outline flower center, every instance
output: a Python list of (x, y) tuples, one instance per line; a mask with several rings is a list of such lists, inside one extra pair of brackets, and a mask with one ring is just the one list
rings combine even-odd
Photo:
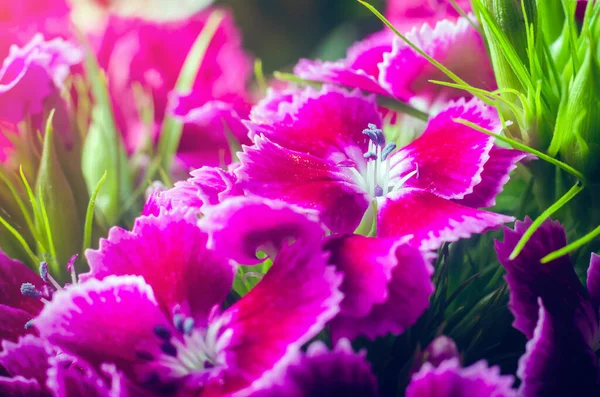
[(173, 314), (173, 327), (157, 326), (153, 330), (157, 339), (155, 343), (145, 349), (136, 351), (137, 358), (144, 363), (141, 367), (141, 374), (144, 384), (153, 389), (167, 388), (183, 382), (186, 388), (199, 389), (209, 380), (218, 376), (225, 365), (225, 360), (220, 352), (227, 337), (220, 332), (221, 324), (220, 320), (209, 322), (208, 327), (196, 327), (193, 318), (185, 318), (180, 314)]
[(354, 168), (351, 170), (355, 175), (357, 180), (371, 197), (377, 199), (401, 188), (407, 180), (418, 174), (418, 167), (400, 179), (391, 177), (390, 173), (391, 165), (391, 159), (390, 155), (396, 150), (396, 144), (392, 142), (386, 143), (386, 139), (382, 130), (377, 128), (374, 124), (369, 124), (367, 129), (362, 131), (369, 139), (369, 144), (367, 152), (363, 156), (367, 167), (360, 171)]

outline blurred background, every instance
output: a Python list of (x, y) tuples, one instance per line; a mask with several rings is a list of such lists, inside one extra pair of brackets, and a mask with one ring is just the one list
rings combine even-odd
[[(302, 57), (332, 60), (343, 57), (348, 46), (360, 38), (382, 28), (382, 23), (363, 6), (355, 0), (221, 0), (214, 3), (232, 8), (238, 24), (243, 33), (245, 47), (258, 58), (262, 59), (265, 72), (290, 68)], [(373, 0), (369, 2), (383, 12), (385, 0)]]

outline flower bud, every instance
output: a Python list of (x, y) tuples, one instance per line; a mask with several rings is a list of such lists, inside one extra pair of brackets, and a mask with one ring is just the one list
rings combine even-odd
[(596, 58), (597, 47), (593, 41), (588, 39), (589, 45), (582, 63), (563, 98), (559, 109), (553, 142), (549, 151), (551, 153), (557, 149), (566, 162), (583, 173), (593, 182), (599, 182), (600, 162), (599, 158), (600, 154), (600, 67)]

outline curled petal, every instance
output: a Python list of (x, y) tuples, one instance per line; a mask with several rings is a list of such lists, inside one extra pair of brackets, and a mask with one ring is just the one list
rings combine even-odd
[[(495, 89), (495, 79), (492, 67), (488, 57), (483, 39), (467, 19), (461, 17), (455, 22), (447, 20), (440, 20), (433, 29), (427, 24), (415, 28), (407, 34), (407, 38), (420, 49), (463, 79), (469, 84), (475, 87), (491, 90)], [(432, 101), (437, 98), (454, 99), (464, 95), (464, 91), (446, 88), (429, 82), (429, 80), (437, 80), (448, 81), (448, 77), (399, 38), (395, 38), (391, 52), (384, 54), (384, 60), (380, 65), (380, 84), (395, 97), (407, 101), (416, 96)]]
[(279, 199), (305, 208), (317, 210), (323, 223), (334, 232), (347, 233), (354, 232), (369, 204), (366, 194), (356, 183), (351, 174), (334, 163), (306, 153), (286, 149), (268, 139), (257, 136), (253, 147), (244, 147), (244, 152), (239, 154), (242, 165), (235, 171), (243, 187), (250, 193), (273, 199)]
[(355, 354), (348, 340), (343, 339), (338, 342), (333, 351), (329, 351), (325, 344), (319, 341), (313, 343), (309, 346), (306, 354), (297, 358), (287, 369), (277, 384), (251, 394), (252, 397), (308, 397), (320, 395), (337, 396), (375, 397), (379, 395), (376, 379), (366, 358), (365, 350)]
[(413, 187), (427, 190), (441, 197), (451, 199), (460, 199), (474, 192), (474, 187), (482, 183), (482, 175), (485, 166), (490, 159), (490, 152), (493, 146), (494, 138), (454, 121), (454, 119), (465, 119), (486, 129), (495, 130), (500, 126), (497, 112), (475, 98), (467, 102), (462, 99), (451, 104), (436, 116), (430, 120), (424, 134), (394, 154), (391, 159), (391, 173), (395, 178), (400, 179), (410, 172), (417, 171), (416, 175), (406, 181), (404, 186)]
[(554, 316), (546, 310), (540, 297), (537, 324), (531, 339), (527, 344), (525, 354), (520, 358), (517, 374), (522, 381), (519, 391), (519, 395), (525, 397), (537, 397), (570, 395), (585, 396), (597, 396), (600, 392), (600, 375), (598, 371), (598, 360), (592, 350), (573, 323)]
[(533, 235), (517, 258), (509, 261), (509, 257), (517, 243), (531, 224), (531, 219), (527, 218), (523, 222), (517, 221), (514, 230), (504, 228), (504, 242), (496, 241), (495, 246), (499, 261), (505, 268), (507, 272), (505, 277), (510, 290), (509, 307), (515, 318), (513, 326), (531, 339), (538, 320), (538, 298), (543, 299), (546, 310), (559, 318), (572, 323), (576, 312), (584, 305), (590, 305), (586, 301), (584, 289), (576, 274), (568, 256), (564, 256), (546, 264), (539, 263), (542, 257), (566, 245), (566, 237), (563, 227), (557, 222), (547, 220)]
[[(24, 283), (31, 283), (39, 290), (43, 289), (44, 284), (40, 276), (36, 274), (24, 264), (21, 262), (10, 258), (0, 250), (0, 306), (6, 306), (21, 310), (33, 315), (37, 315), (43, 307), (43, 303), (39, 301), (21, 294), (21, 285)], [(2, 327), (0, 321), (0, 328)]]
[[(400, 334), (415, 323), (429, 305), (429, 299), (434, 290), (431, 280), (433, 268), (422, 252), (403, 243), (389, 253), (394, 257), (385, 259), (393, 265), (391, 279), (386, 289), (387, 299), (380, 303), (375, 303), (367, 315), (360, 317), (351, 312), (346, 311), (337, 316), (331, 323), (331, 331), (334, 339), (345, 338), (352, 340), (358, 336), (363, 335), (371, 339), (389, 334)], [(349, 277), (356, 277), (357, 270), (353, 269)], [(380, 239), (374, 239), (372, 243), (377, 244)], [(353, 291), (344, 291), (349, 294)], [(371, 296), (372, 302), (375, 297)]]
[(388, 237), (412, 235), (411, 244), (423, 250), (433, 250), (438, 248), (445, 242), (453, 242), (463, 238), (467, 238), (476, 233), (481, 233), (513, 220), (513, 218), (508, 216), (479, 210), (464, 206), (442, 198), (424, 190), (406, 188), (394, 193), (385, 200), (379, 210), (378, 217), (378, 236), (383, 237)]
[(294, 241), (300, 244), (318, 247), (324, 237), (324, 231), (315, 213), (279, 201), (267, 200), (255, 197), (240, 197), (226, 200), (220, 205), (208, 209), (200, 222), (200, 227), (207, 231), (211, 235), (210, 244), (216, 251), (227, 252), (230, 257), (242, 264), (255, 264), (262, 263), (265, 259), (258, 259), (256, 255), (258, 249), (263, 249), (269, 254), (276, 252)]
[(272, 267), (258, 285), (240, 300), (224, 312), (222, 330), (232, 336), (224, 351), (228, 367), (224, 375), (225, 393), (251, 386), (258, 389), (262, 386), (271, 384), (274, 377), (291, 362), (298, 352), (300, 347), (320, 332), (328, 321), (338, 313), (342, 295), (339, 290), (342, 278), (333, 267), (327, 265), (327, 258), (318, 247), (295, 244), (281, 250), (277, 256)]
[(131, 233), (115, 226), (109, 233), (108, 239), (101, 239), (99, 250), (90, 250), (86, 254), (91, 270), (80, 278), (84, 281), (95, 278), (103, 279), (112, 275), (131, 275), (142, 276), (151, 287), (161, 308), (169, 315), (176, 306), (185, 314), (193, 316), (199, 324), (205, 323), (212, 308), (223, 301), (231, 288), (235, 271), (233, 264), (227, 259), (216, 252), (207, 248), (208, 235), (196, 225), (196, 217), (192, 215), (185, 217), (179, 213), (163, 211), (158, 217), (138, 217)]
[(419, 372), (414, 375), (406, 391), (406, 397), (451, 397), (455, 396), (468, 397), (517, 397), (516, 391), (512, 389), (513, 377), (501, 375), (498, 367), (488, 367), (485, 362), (481, 361), (462, 369), (457, 358), (444, 361), (436, 368), (427, 362)]
[[(9, 306), (0, 304), (0, 318), (3, 318), (0, 322), (0, 340), (17, 341), (19, 337), (31, 333), (36, 334), (36, 331), (34, 327), (27, 327), (27, 324), (37, 315), (27, 311)], [(38, 312), (42, 310), (43, 306), (42, 302), (31, 298), (27, 298), (41, 304)]]

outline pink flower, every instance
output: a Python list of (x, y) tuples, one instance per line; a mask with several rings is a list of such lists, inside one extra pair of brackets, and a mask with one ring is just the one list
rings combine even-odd
[(250, 193), (265, 197), (281, 199), (303, 207), (317, 210), (326, 226), (335, 233), (353, 233), (373, 203), (377, 203), (376, 228), (378, 237), (414, 236), (410, 244), (425, 250), (436, 249), (444, 242), (455, 241), (511, 221), (511, 217), (476, 209), (493, 205), (515, 164), (524, 157), (524, 153), (494, 146), (493, 138), (453, 121), (462, 118), (492, 130), (500, 128), (496, 112), (475, 100), (454, 102), (430, 120), (422, 135), (404, 147), (396, 148), (395, 142), (388, 142), (380, 128), (381, 118), (373, 97), (365, 97), (358, 93), (325, 86), (320, 92), (309, 89), (295, 93), (285, 99), (269, 97), (265, 101), (279, 101), (276, 113), (262, 102), (251, 114), (250, 126), (254, 145), (245, 147), (240, 157), (242, 165), (235, 172), (244, 188)]
[[(251, 69), (250, 61), (242, 49), (240, 35), (235, 26), (231, 14), (227, 13), (211, 42), (206, 53), (191, 92), (173, 92), (183, 63), (193, 43), (203, 28), (213, 9), (207, 9), (188, 19), (169, 22), (153, 22), (140, 19), (112, 16), (108, 21), (98, 51), (98, 57), (102, 66), (106, 69), (116, 117), (128, 150), (132, 152), (144, 145), (146, 141), (155, 142), (162, 122), (167, 114), (173, 114), (186, 123), (180, 145), (180, 159), (185, 167), (228, 164), (231, 158), (226, 132), (241, 140), (244, 138), (239, 127), (239, 119), (248, 112), (246, 85)], [(154, 110), (154, 117), (150, 126), (144, 125), (135, 103), (132, 88), (136, 85), (141, 86), (151, 98)]]
[(13, 45), (23, 46), (32, 39), (35, 34), (42, 34), (47, 39), (69, 36), (69, 6), (65, 0), (25, 0), (21, 1), (3, 1), (0, 7), (0, 59), (4, 59), (8, 54), (10, 47)]
[[(443, 19), (455, 20), (460, 15), (452, 5), (451, 0), (388, 0), (388, 4), (386, 12), (386, 16), (401, 33), (407, 32), (414, 27), (418, 27), (426, 23), (432, 25)], [(471, 5), (469, 0), (457, 0), (456, 2), (461, 9), (467, 13), (471, 11)]]

